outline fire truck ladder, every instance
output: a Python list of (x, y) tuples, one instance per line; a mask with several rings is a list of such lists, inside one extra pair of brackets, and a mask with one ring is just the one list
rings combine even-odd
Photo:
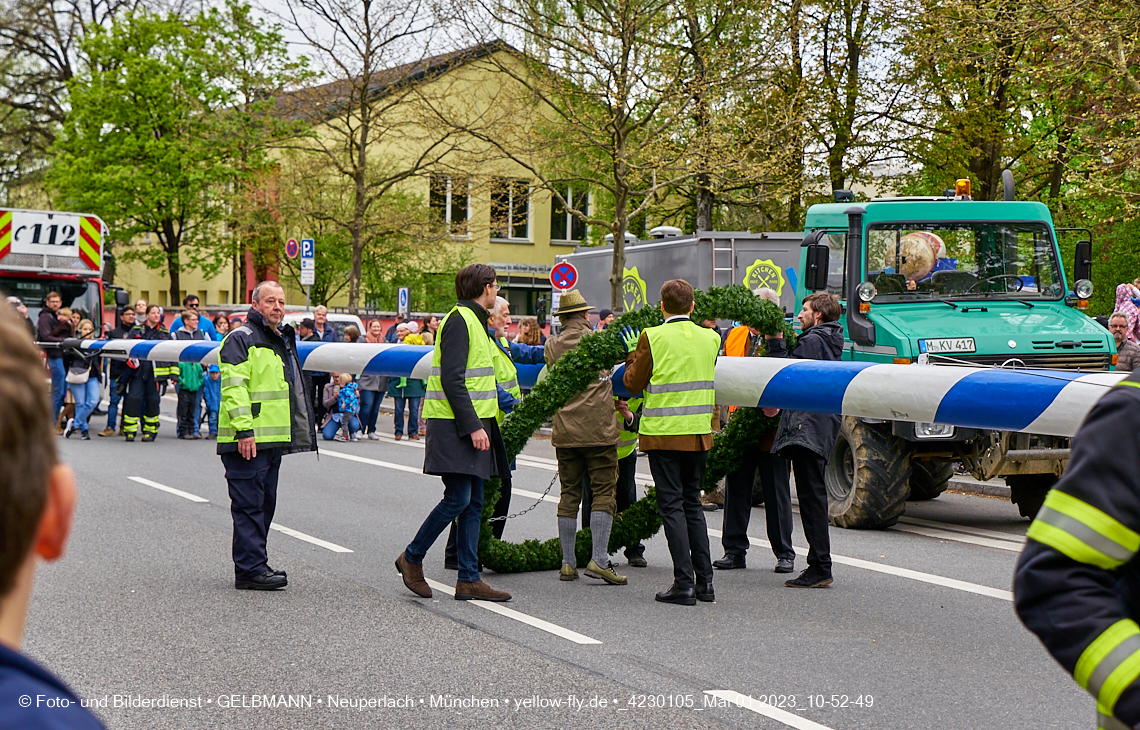
[(734, 238), (722, 239), (712, 238), (712, 270), (713, 274), (712, 279), (713, 286), (727, 286), (732, 285), (736, 259)]

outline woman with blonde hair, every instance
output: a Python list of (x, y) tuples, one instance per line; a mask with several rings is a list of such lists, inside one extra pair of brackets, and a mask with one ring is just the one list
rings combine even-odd
[[(91, 356), (82, 351), (70, 351), (64, 354), (64, 363), (67, 370), (66, 380), (75, 405), (75, 416), (68, 423), (64, 433), (65, 439), (78, 432), (82, 440), (90, 440), (88, 429), (88, 420), (99, 403), (101, 378), (101, 359), (95, 350)], [(81, 339), (90, 339), (94, 336), (95, 328), (91, 320), (82, 318), (78, 324), (76, 335)]]

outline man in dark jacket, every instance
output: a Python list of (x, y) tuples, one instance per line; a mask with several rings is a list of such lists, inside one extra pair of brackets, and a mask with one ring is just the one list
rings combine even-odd
[[(67, 391), (66, 376), (62, 348), (44, 349), (51, 379), (52, 418), (58, 419), (59, 413), (63, 406)], [(36, 338), (38, 342), (62, 342), (67, 336), (53, 334), (59, 323), (57, 313), (62, 303), (62, 296), (57, 292), (52, 291), (48, 293), (37, 321)], [(62, 430), (56, 429), (58, 435)]]
[(413, 540), (394, 562), (407, 588), (419, 597), (430, 598), (433, 594), (423, 575), (422, 561), (442, 531), (458, 518), (457, 543), (459, 573), (454, 595), (455, 600), (509, 601), (510, 593), (494, 589), (480, 579), (478, 549), (484, 483), (488, 478), (510, 476), (506, 451), (495, 417), (498, 411), (496, 382), (494, 370), (494, 343), (488, 329), (489, 310), (493, 307), (499, 289), (493, 267), (475, 263), (460, 270), (454, 280), (458, 302), (445, 318), (434, 346), (423, 414), (428, 423), (425, 451), (424, 473), (441, 476), (445, 495), (424, 521)]
[[(784, 410), (771, 451), (792, 462), (802, 524), (809, 544), (808, 567), (797, 578), (786, 581), (785, 586), (811, 588), (829, 586), (833, 581), (830, 551), (827, 494), (824, 478), (824, 470), (840, 429), (840, 417), (836, 415)], [(794, 349), (787, 351), (782, 333), (775, 336), (766, 335), (770, 356), (832, 361), (840, 359), (844, 343), (841, 325), (837, 322), (841, 309), (838, 301), (832, 294), (820, 292), (805, 297), (799, 317), (803, 330)]]
[(246, 322), (228, 333), (219, 353), (221, 399), (217, 451), (225, 468), (234, 527), (232, 547), (236, 589), (273, 590), (287, 586), (286, 572), (272, 569), (267, 562), (267, 537), (275, 511), (279, 471), (283, 454), (316, 451), (316, 430), (311, 401), (305, 389), (293, 328), (281, 325), (284, 316), (285, 294), (279, 283), (267, 280), (256, 285)]
[[(126, 394), (123, 411), (123, 430), (126, 442), (134, 442), (142, 418), (142, 442), (152, 442), (156, 439), (159, 426), (160, 404), (160, 389), (165, 387), (170, 378), (176, 378), (177, 368), (174, 363), (144, 360), (136, 360), (132, 358), (128, 362), (120, 378), (126, 383)], [(152, 340), (171, 340), (169, 332), (162, 324), (161, 308), (151, 303), (147, 308), (145, 321), (134, 326), (129, 335), (130, 339)]]
[[(312, 337), (305, 336), (304, 341), (331, 342), (338, 342), (337, 330), (327, 322), (327, 308), (321, 304), (314, 309), (313, 327), (311, 331)], [(316, 420), (317, 424), (323, 421), (327, 411), (323, 403), (323, 394), (324, 388), (331, 380), (330, 372), (314, 371), (306, 371), (312, 386), (312, 400), (314, 404)]]
[[(126, 361), (120, 358), (106, 358), (109, 364), (109, 379), (110, 401), (108, 412), (107, 427), (98, 435), (102, 437), (110, 437), (116, 435), (116, 426), (122, 397), (117, 386), (118, 380), (123, 374), (127, 366)], [(110, 332), (107, 339), (127, 339), (135, 324), (135, 311), (131, 308), (125, 308), (120, 315), (120, 325)]]

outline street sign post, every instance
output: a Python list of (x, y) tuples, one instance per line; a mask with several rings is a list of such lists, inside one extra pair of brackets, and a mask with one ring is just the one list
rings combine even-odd
[(550, 274), (550, 280), (555, 289), (562, 291), (568, 290), (574, 288), (578, 280), (578, 274), (577, 270), (573, 264), (566, 262), (560, 262), (553, 267)]
[(300, 281), (301, 285), (306, 287), (306, 309), (308, 309), (310, 304), (310, 295), (311, 287), (315, 282), (315, 244), (313, 239), (309, 238), (305, 238), (300, 240), (300, 250), (301, 264)]
[(410, 287), (398, 287), (398, 313), (404, 315), (406, 319), (410, 313)]

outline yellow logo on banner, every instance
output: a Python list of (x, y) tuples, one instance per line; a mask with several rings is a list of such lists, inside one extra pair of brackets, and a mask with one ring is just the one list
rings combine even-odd
[(623, 269), (623, 300), (625, 311), (630, 312), (640, 309), (647, 305), (647, 294), (646, 283), (640, 276), (637, 267)]
[(781, 295), (785, 280), (782, 270), (771, 260), (762, 260), (758, 259), (746, 269), (742, 283), (751, 290), (763, 287), (769, 288), (775, 291), (777, 296)]

